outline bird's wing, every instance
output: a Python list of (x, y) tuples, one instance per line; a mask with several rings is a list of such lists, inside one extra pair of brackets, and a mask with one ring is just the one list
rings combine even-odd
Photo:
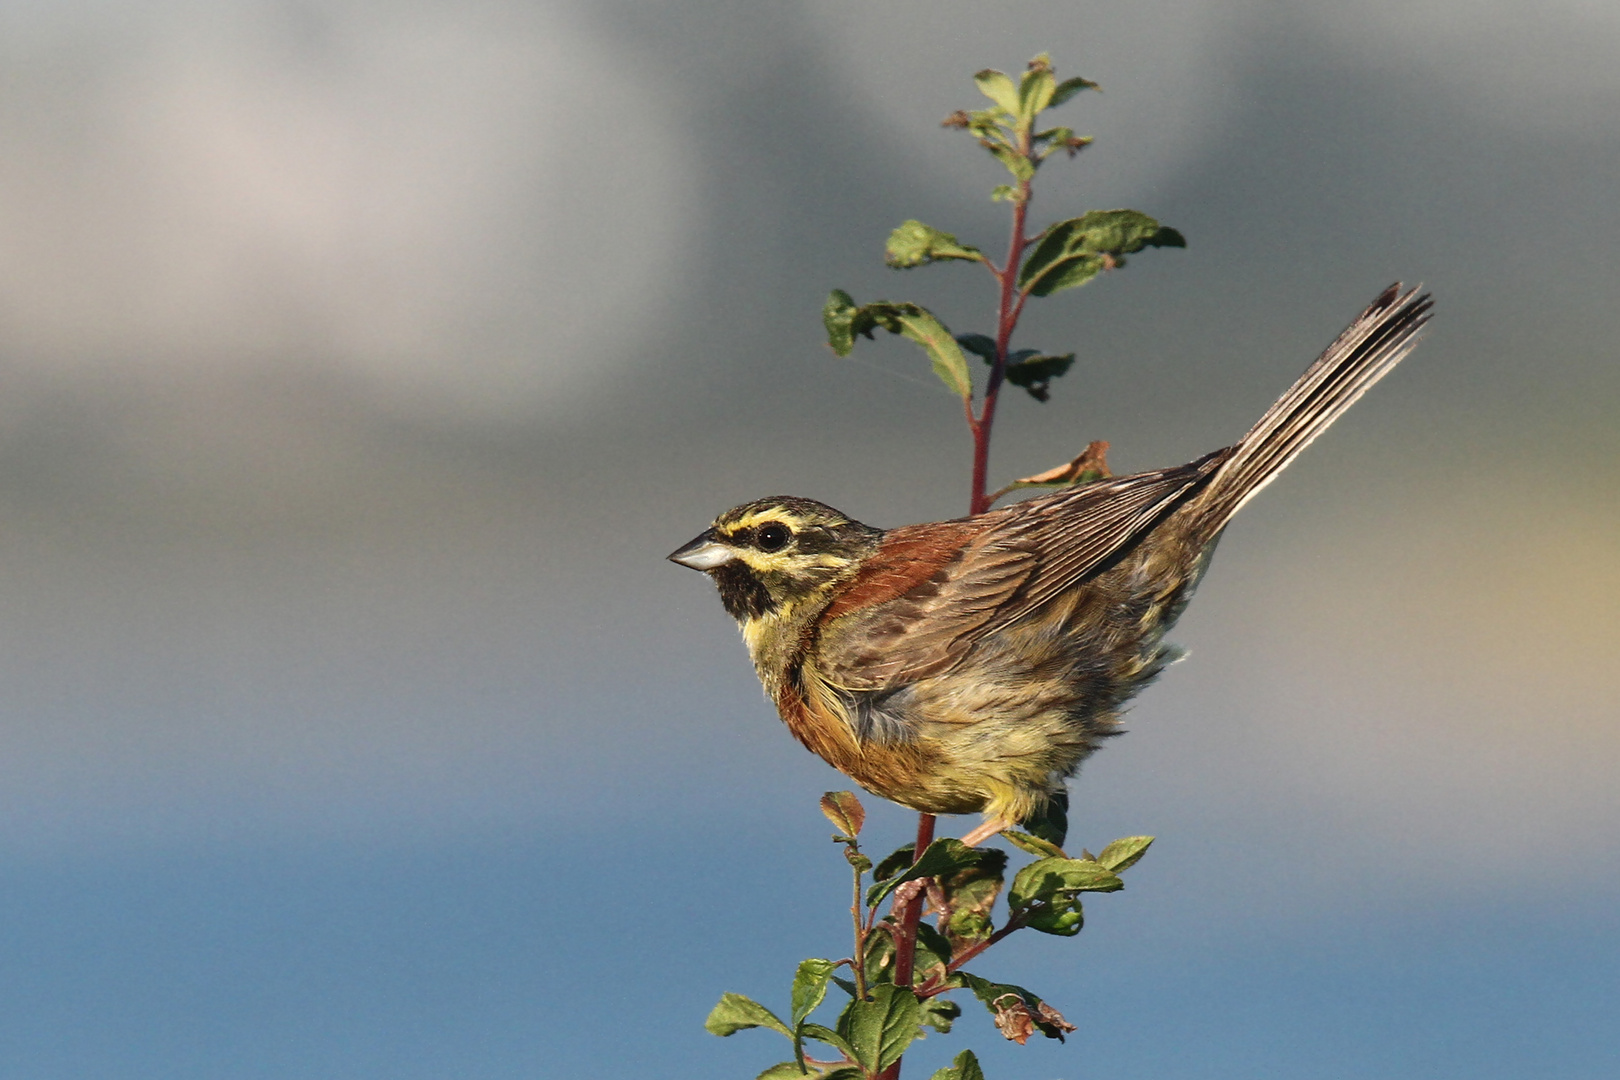
[(1199, 486), (1219, 462), (1215, 454), (1189, 466), (1100, 481), (969, 519), (894, 529), (819, 619), (818, 670), (832, 685), (852, 690), (880, 690), (937, 674), (954, 664), (977, 640), (1028, 615), (1112, 562)]
[(1037, 554), (1040, 567), (1025, 589), (1004, 606), (986, 628), (986, 633), (1010, 625), (1087, 579), (1109, 568), (1159, 522), (1199, 490), (1230, 452), (1222, 449), (1188, 465), (1107, 479), (1023, 502), (1007, 509), (1008, 520), (995, 530), (1001, 543), (1015, 543)]

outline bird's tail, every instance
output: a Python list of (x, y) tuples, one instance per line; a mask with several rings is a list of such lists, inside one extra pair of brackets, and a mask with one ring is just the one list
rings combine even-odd
[(1198, 499), (1199, 524), (1213, 537), (1247, 501), (1273, 479), (1300, 452), (1411, 351), (1431, 313), (1432, 299), (1412, 289), (1402, 294), (1400, 282), (1389, 286), (1322, 354), (1229, 453)]

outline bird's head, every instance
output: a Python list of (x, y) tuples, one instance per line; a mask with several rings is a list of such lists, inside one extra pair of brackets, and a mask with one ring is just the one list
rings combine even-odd
[(776, 615), (818, 597), (849, 575), (878, 546), (883, 531), (854, 521), (830, 506), (808, 499), (776, 495), (730, 509), (716, 518), (709, 529), (670, 555), (669, 560), (712, 575), (727, 611), (741, 623)]

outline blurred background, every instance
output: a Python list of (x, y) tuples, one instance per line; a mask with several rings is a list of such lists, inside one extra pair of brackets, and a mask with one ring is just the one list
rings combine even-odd
[[(904, 342), (877, 341), (840, 362), (824, 348), (818, 310), (829, 288), (930, 304), (959, 332), (989, 328), (991, 290), (970, 266), (892, 273), (880, 261), (887, 230), (914, 216), (998, 251), (1006, 209), (986, 199), (1000, 169), (939, 119), (978, 102), (972, 71), (1018, 68), (1038, 50), (1104, 86), (1064, 107), (1063, 121), (1098, 141), (1040, 176), (1035, 220), (1132, 205), (1182, 230), (1190, 243), (1032, 308), (1021, 343), (1080, 356), (1047, 405), (1006, 399), (992, 463), (997, 482), (1056, 464), (1100, 437), (1118, 472), (1178, 463), (1235, 439), (1366, 302), (1396, 277), (1432, 287), (1440, 310), (1426, 343), (1237, 520), (1176, 638), (1189, 649), (1074, 786), (1073, 847), (1145, 831), (1161, 840), (1074, 942), (1010, 942), (981, 969), (1040, 991), (1081, 1027), (1068, 1045), (1005, 1045), (981, 1011), (912, 1052), (906, 1073), (925, 1076), (964, 1044), (982, 1048), (991, 1077), (1600, 1077), (1620, 1073), (1620, 677), (1620, 302), (1620, 8), (1587, 0), (1067, 3), (417, 0), (13, 3), (0, 4), (0, 983), (0, 1075), (8, 1077), (743, 1077), (786, 1055), (765, 1033), (715, 1040), (700, 1023), (725, 989), (783, 1005), (793, 962), (847, 950), (846, 877), (815, 798), (846, 783), (785, 735), (707, 581), (662, 559), (728, 505), (777, 491), (816, 497), (879, 526), (956, 516), (967, 506), (968, 443), (956, 404)], [(915, 818), (868, 797), (872, 849), (905, 843)]]

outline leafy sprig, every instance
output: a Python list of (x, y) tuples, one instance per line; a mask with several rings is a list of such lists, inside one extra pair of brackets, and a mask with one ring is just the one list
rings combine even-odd
[[(1100, 855), (1072, 858), (1050, 840), (1012, 831), (1003, 834), (1014, 846), (1035, 856), (1007, 881), (1008, 855), (999, 849), (971, 848), (952, 838), (933, 841), (918, 858), (909, 844), (875, 863), (860, 850), (859, 837), (866, 815), (856, 795), (847, 791), (824, 794), (820, 807), (839, 830), (831, 838), (843, 847), (853, 878), (854, 949), (844, 960), (808, 959), (799, 964), (790, 987), (787, 1020), (743, 994), (725, 993), (707, 1018), (706, 1029), (722, 1037), (757, 1027), (774, 1031), (790, 1041), (794, 1057), (764, 1070), (759, 1080), (812, 1077), (824, 1080), (877, 1080), (929, 1029), (949, 1034), (962, 1009), (946, 995), (963, 989), (984, 1006), (1002, 1036), (1022, 1044), (1036, 1034), (1061, 1041), (1077, 1027), (1039, 995), (1021, 986), (984, 978), (965, 970), (964, 965), (1023, 928), (1058, 937), (1072, 937), (1083, 928), (1082, 894), (1120, 891), (1125, 886), (1120, 874), (1141, 859), (1153, 838), (1132, 836), (1109, 844)], [(900, 899), (895, 899), (889, 915), (880, 914), (883, 903), (910, 890), (927, 898), (922, 912), (936, 921), (917, 925), (913, 982), (908, 985), (896, 981)], [(831, 1025), (811, 1019), (824, 1006), (831, 986), (839, 988), (846, 997)], [(934, 1077), (983, 1076), (971, 1051)], [(806, 1044), (818, 1044), (821, 1056), (807, 1053)]]
[[(906, 270), (942, 262), (978, 263), (994, 277), (1000, 295), (995, 332), (952, 335), (939, 315), (916, 303), (879, 300), (860, 305), (844, 290), (833, 290), (822, 311), (828, 343), (836, 355), (847, 357), (860, 337), (872, 338), (877, 329), (904, 336), (921, 347), (944, 385), (961, 400), (975, 447), (971, 513), (983, 512), (993, 500), (986, 498), (988, 447), (1001, 385), (1008, 382), (1042, 403), (1050, 399), (1053, 382), (1072, 371), (1077, 354), (1028, 348), (1014, 351), (1009, 344), (1027, 301), (1082, 286), (1101, 274), (1124, 268), (1128, 257), (1150, 248), (1186, 247), (1182, 234), (1142, 212), (1128, 209), (1098, 210), (1052, 223), (1030, 235), (1026, 231), (1032, 184), (1041, 166), (1061, 150), (1071, 158), (1092, 142), (1065, 126), (1041, 127), (1041, 116), (1098, 84), (1079, 77), (1058, 80), (1048, 55), (1035, 56), (1019, 79), (989, 68), (976, 74), (975, 83), (991, 104), (984, 109), (951, 113), (944, 126), (965, 131), (1009, 172), (1013, 183), (995, 186), (991, 197), (1012, 204), (1012, 222), (1007, 254), (999, 264), (978, 247), (960, 241), (956, 235), (917, 220), (906, 220), (890, 233), (884, 254), (887, 266)], [(981, 390), (977, 391), (964, 352), (978, 356), (989, 367)]]

